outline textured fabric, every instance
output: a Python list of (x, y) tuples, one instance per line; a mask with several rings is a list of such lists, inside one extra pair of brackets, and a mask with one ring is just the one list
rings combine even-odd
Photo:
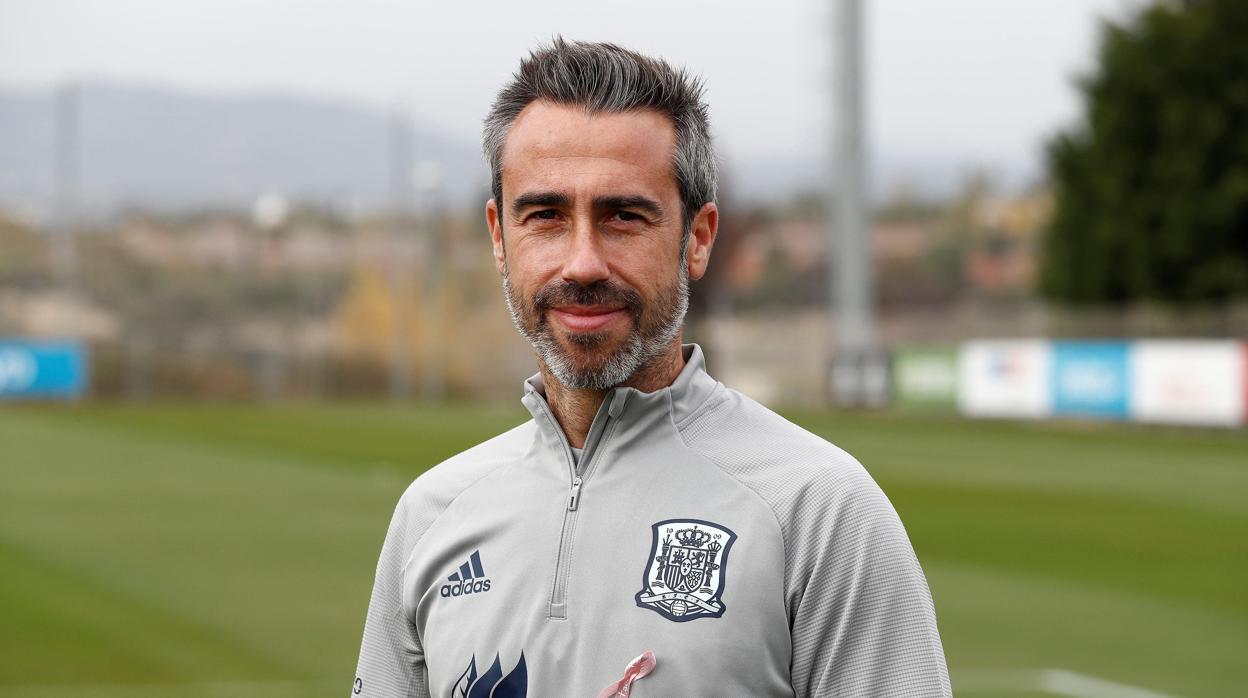
[(593, 423), (579, 463), (545, 403), (540, 378), (527, 380), (524, 400), (534, 419), (434, 467), (415, 481), (400, 500), (379, 561), (353, 694), (368, 696), (591, 696), (620, 678), (621, 667), (648, 650), (658, 661), (654, 672), (632, 687), (632, 696), (949, 696), (949, 684), (927, 584), (895, 511), (865, 470), (847, 454), (707, 376), (698, 347), (685, 347), (687, 364), (672, 386), (648, 394), (624, 387), (610, 391)]
[[(884, 494), (857, 461), (842, 450), (787, 421), (735, 391), (725, 390), (682, 432), (688, 444), (764, 499), (775, 513), (785, 541), (785, 603), (792, 630), (792, 684), (798, 696), (949, 696), (951, 692), (929, 589), (900, 520)], [(753, 434), (757, 438), (743, 439), (740, 434)]]
[[(359, 667), (352, 691), (356, 696), (368, 688), (368, 695), (429, 696), (423, 671), (423, 654), (413, 627), (407, 620), (401, 604), (401, 565), (397, 563), (404, 551), (410, 549), (408, 538), (412, 531), (405, 509), (398, 509), (394, 516), (384, 543), (376, 574), (371, 602), (367, 614)], [(366, 687), (363, 682), (366, 675), (370, 681)]]
[[(352, 695), (393, 696), (424, 698), (431, 695), (427, 687), (423, 650), (408, 608), (404, 604), (403, 570), (412, 550), (431, 525), (462, 491), (505, 461), (481, 456), (487, 449), (482, 445), (464, 452), (444, 463), (444, 467), (429, 471), (410, 486), (397, 506), (382, 547), (367, 615), (356, 677), (352, 687)], [(527, 442), (532, 425), (531, 421), (491, 440), (490, 447), (509, 441)]]

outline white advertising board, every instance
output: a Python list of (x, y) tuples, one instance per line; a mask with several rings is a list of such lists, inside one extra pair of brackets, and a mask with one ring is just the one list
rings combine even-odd
[(958, 364), (958, 402), (960, 411), (969, 416), (998, 417), (1044, 417), (1051, 413), (1053, 403), (1050, 377), (1052, 361), (1051, 344), (1041, 340), (981, 340), (964, 343), (959, 353)]
[(1237, 425), (1245, 421), (1244, 355), (1241, 345), (1234, 341), (1175, 341), (1141, 341), (1134, 343), (1130, 364), (1130, 419), (1146, 422), (1201, 425)]

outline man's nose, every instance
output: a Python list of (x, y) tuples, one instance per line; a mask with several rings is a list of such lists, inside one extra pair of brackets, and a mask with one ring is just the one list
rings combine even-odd
[(600, 237), (588, 222), (578, 222), (571, 233), (569, 245), (562, 269), (562, 279), (584, 286), (609, 278), (610, 271)]

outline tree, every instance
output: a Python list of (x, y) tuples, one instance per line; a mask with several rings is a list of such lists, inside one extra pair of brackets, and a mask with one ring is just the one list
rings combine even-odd
[(1248, 3), (1241, 0), (1191, 0), (1155, 3), (1124, 23), (1104, 25), (1097, 71), (1080, 84), (1086, 100), (1086, 122), (1049, 143), (1048, 159), (1057, 207), (1045, 240), (1040, 292), (1052, 300), (1074, 304), (1109, 303), (1150, 300), (1188, 304), (1248, 297)]

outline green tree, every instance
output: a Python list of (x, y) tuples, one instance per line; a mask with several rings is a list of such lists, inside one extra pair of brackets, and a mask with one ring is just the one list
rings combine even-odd
[(1049, 143), (1048, 155), (1057, 208), (1045, 241), (1040, 291), (1049, 299), (1074, 304), (1152, 300), (1182, 303), (1215, 302), (1248, 296), (1248, 3), (1241, 0), (1191, 0), (1155, 3), (1123, 23), (1104, 25), (1097, 71), (1080, 84), (1087, 103), (1086, 122)]

